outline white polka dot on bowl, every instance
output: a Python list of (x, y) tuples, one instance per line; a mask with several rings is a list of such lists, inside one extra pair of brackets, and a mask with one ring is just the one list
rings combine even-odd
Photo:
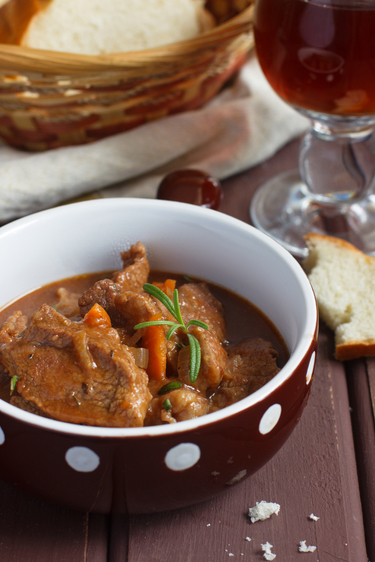
[(86, 447), (82, 447), (76, 446), (67, 450), (65, 457), (67, 463), (70, 467), (79, 472), (92, 472), (98, 467), (100, 463), (100, 459), (98, 455), (93, 451)]
[(314, 369), (315, 363), (315, 359), (316, 355), (315, 351), (314, 351), (311, 356), (308, 368), (306, 374), (306, 384), (308, 385), (311, 381)]
[(167, 466), (170, 470), (177, 471), (181, 471), (190, 468), (196, 464), (200, 458), (201, 454), (200, 448), (196, 444), (190, 443), (181, 443), (168, 451), (165, 457), (165, 462)]
[(280, 404), (274, 404), (266, 410), (261, 419), (259, 426), (259, 432), (264, 435), (272, 431), (277, 424), (280, 418), (282, 408)]
[(0, 445), (2, 445), (5, 441), (5, 435), (3, 430), (0, 426)]

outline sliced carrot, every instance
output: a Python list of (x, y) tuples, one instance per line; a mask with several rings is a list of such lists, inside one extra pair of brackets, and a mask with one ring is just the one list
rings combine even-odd
[[(165, 333), (162, 326), (149, 326), (145, 328), (145, 332), (142, 338), (142, 347), (143, 347), (149, 350), (149, 358), (148, 365), (146, 370), (149, 377), (160, 382), (166, 378), (167, 343)], [(148, 320), (153, 321), (160, 320), (162, 317), (162, 313), (157, 313)]]
[(173, 298), (173, 293), (176, 286), (176, 280), (171, 279), (167, 279), (163, 282), (159, 281), (154, 281), (152, 284), (157, 287), (161, 290), (172, 300)]
[(111, 322), (110, 318), (108, 314), (102, 306), (97, 303), (95, 303), (91, 309), (87, 312), (83, 319), (84, 323), (91, 327), (111, 327)]
[(165, 294), (170, 297), (174, 295), (173, 294), (176, 284), (176, 280), (170, 279), (166, 279), (164, 282), (156, 281), (152, 284), (162, 290)]
[(176, 280), (170, 279), (166, 279), (164, 282), (162, 290), (168, 296), (172, 296), (175, 289), (176, 284)]

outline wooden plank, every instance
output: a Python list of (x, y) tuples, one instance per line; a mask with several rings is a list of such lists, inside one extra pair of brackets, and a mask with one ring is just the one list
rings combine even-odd
[[(108, 546), (110, 531), (110, 516), (98, 514), (85, 514), (85, 551), (84, 562), (108, 562)], [(70, 562), (68, 559), (66, 562)]]
[[(355, 518), (351, 521), (346, 514), (346, 518), (347, 530), (349, 538), (348, 547), (350, 554), (349, 558), (355, 560), (358, 550), (358, 546), (361, 542), (365, 533), (358, 477), (358, 469), (356, 459), (354, 438), (351, 417), (351, 407), (349, 402), (348, 389), (346, 382), (346, 374), (342, 364), (332, 359), (330, 362), (331, 366), (330, 375), (332, 387), (332, 398), (335, 415), (335, 419), (340, 460), (339, 466), (341, 474), (341, 479), (343, 492), (344, 510), (347, 514), (352, 513)], [(361, 520), (357, 519), (358, 512)], [(368, 550), (367, 547), (363, 551)]]
[(110, 534), (109, 541), (108, 562), (112, 562), (119, 561), (124, 562), (128, 560), (128, 539), (130, 531), (129, 528), (130, 520), (126, 515), (114, 514), (110, 519)]
[(107, 562), (107, 536), (103, 518), (97, 519), (91, 523), (91, 518), (87, 514), (68, 510), (34, 498), (0, 481), (0, 558), (1, 562), (101, 562)]
[[(323, 329), (320, 337), (318, 361), (310, 398), (299, 424), (286, 444), (272, 460), (255, 475), (212, 501), (175, 512), (131, 517), (128, 537), (125, 518), (112, 537), (112, 556), (109, 562), (160, 562), (166, 560), (177, 562), (214, 562), (226, 560), (263, 560), (262, 546), (267, 541), (273, 545), (272, 551), (284, 562), (301, 561), (300, 540), (317, 547), (313, 560), (332, 562), (342, 559), (351, 562), (368, 562), (358, 488), (345, 375), (343, 365), (332, 360), (332, 333)], [(280, 514), (262, 522), (252, 523), (247, 515), (249, 507), (262, 500), (280, 503)], [(311, 512), (319, 517), (317, 522), (309, 518)]]
[(373, 360), (369, 360), (368, 363), (368, 367), (367, 374), (369, 387), (370, 397), (372, 408), (372, 413), (375, 421), (375, 361)]
[(369, 560), (375, 560), (375, 435), (375, 429), (373, 413), (373, 395), (369, 380), (374, 380), (375, 366), (375, 359), (371, 358), (366, 361), (352, 361), (347, 363), (347, 372), (348, 386), (352, 411), (352, 422), (356, 448), (358, 472), (362, 502)]

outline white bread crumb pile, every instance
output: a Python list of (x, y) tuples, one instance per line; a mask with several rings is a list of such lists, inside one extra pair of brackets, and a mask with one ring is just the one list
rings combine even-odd
[[(208, 27), (208, 14), (204, 9), (204, 0), (49, 0), (44, 0), (43, 5), (31, 19), (20, 40), (20, 45), (26, 47), (78, 54), (92, 55), (143, 50), (180, 41), (194, 37)], [(22, 0), (10, 0), (16, 4)]]
[(256, 502), (256, 506), (250, 507), (248, 511), (248, 515), (250, 518), (252, 523), (259, 521), (263, 521), (268, 518), (274, 514), (278, 515), (280, 509), (280, 505), (276, 503), (272, 502), (267, 502), (263, 500), (260, 502)]
[(273, 545), (271, 544), (267, 541), (265, 544), (261, 544), (262, 551), (264, 552), (263, 556), (267, 561), (271, 561), (275, 559), (276, 558), (276, 554), (272, 553), (271, 549), (273, 548)]
[(304, 553), (311, 552), (315, 552), (316, 548), (316, 546), (307, 546), (305, 539), (304, 541), (300, 541), (299, 550), (299, 552), (306, 552)]
[(329, 236), (311, 233), (305, 236), (308, 251), (308, 255), (303, 264), (316, 295), (320, 316), (335, 333), (335, 357), (339, 360), (345, 360), (357, 358), (363, 356), (375, 356), (375, 257), (368, 256), (346, 241)]

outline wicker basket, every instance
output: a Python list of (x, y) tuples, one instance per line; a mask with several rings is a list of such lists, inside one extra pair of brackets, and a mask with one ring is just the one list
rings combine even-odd
[(31, 49), (13, 45), (0, 44), (0, 138), (12, 146), (28, 150), (39, 151), (70, 145), (84, 144), (131, 129), (152, 120), (183, 111), (199, 108), (216, 94), (224, 84), (241, 66), (253, 44), (252, 29), (252, 0), (208, 0), (206, 5), (219, 22), (217, 26), (193, 39), (153, 49), (135, 52), (96, 56), (86, 56)]

